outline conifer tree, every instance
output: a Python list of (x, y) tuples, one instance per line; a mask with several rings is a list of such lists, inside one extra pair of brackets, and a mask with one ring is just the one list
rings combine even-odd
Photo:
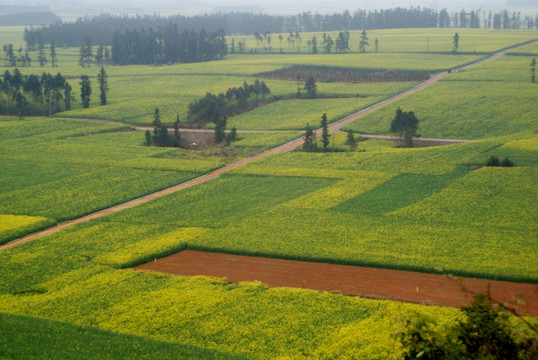
[(313, 152), (317, 149), (315, 134), (311, 127), (310, 127), (308, 123), (305, 130), (305, 134), (303, 146), (303, 150), (307, 152)]
[(107, 93), (109, 89), (108, 86), (108, 76), (103, 66), (102, 65), (99, 73), (97, 77), (99, 83), (100, 95), (100, 103), (102, 106), (107, 104)]
[(534, 56), (533, 59), (530, 64), (531, 68), (531, 79), (532, 83), (535, 83), (535, 77), (536, 63), (536, 59)]
[(365, 53), (366, 49), (366, 46), (369, 46), (368, 39), (365, 29), (363, 29), (361, 33), (359, 45), (359, 50), (361, 53)]
[(91, 86), (91, 82), (88, 76), (86, 75), (82, 75), (80, 84), (81, 88), (81, 95), (82, 104), (83, 108), (88, 108), (90, 104), (90, 97), (92, 90)]
[(329, 144), (329, 134), (328, 130), (327, 117), (325, 112), (322, 116), (322, 119), (320, 124), (322, 129), (322, 137), (323, 151), (327, 152)]
[(303, 89), (306, 91), (307, 95), (308, 98), (312, 99), (316, 98), (316, 92), (317, 86), (315, 80), (312, 75), (306, 80), (306, 81)]
[(357, 141), (353, 134), (352, 130), (348, 130), (345, 145), (347, 145), (350, 147), (350, 151), (354, 151), (356, 149), (357, 145)]

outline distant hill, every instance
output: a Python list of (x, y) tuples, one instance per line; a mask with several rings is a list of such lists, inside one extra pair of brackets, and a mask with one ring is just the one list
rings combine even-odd
[(61, 18), (55, 14), (49, 11), (29, 11), (27, 12), (23, 12), (11, 14), (4, 15), (0, 15), (0, 26), (16, 26), (49, 25), (55, 24), (61, 22)]

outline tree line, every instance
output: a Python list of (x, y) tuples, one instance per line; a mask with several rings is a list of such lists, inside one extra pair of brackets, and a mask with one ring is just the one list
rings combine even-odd
[(40, 77), (36, 75), (31, 75), (23, 76), (17, 68), (12, 73), (8, 70), (4, 71), (3, 79), (0, 79), (0, 111), (3, 115), (32, 116), (49, 116), (58, 112), (71, 109), (72, 94), (71, 96), (72, 87), (60, 73), (54, 76), (48, 73), (43, 73)]
[(29, 49), (42, 48), (47, 44), (55, 42), (57, 46), (79, 46), (84, 42), (84, 38), (91, 34), (91, 45), (111, 45), (113, 33), (146, 29), (152, 29), (157, 34), (162, 33), (170, 23), (177, 27), (178, 32), (189, 31), (199, 32), (203, 30), (209, 32), (216, 32), (222, 29), (227, 34), (282, 33), (341, 31), (371, 29), (452, 27), (461, 27), (509, 29), (535, 29), (538, 25), (538, 14), (534, 16), (527, 15), (523, 16), (520, 12), (503, 10), (495, 13), (475, 10), (450, 13), (447, 9), (437, 10), (417, 7), (405, 8), (398, 7), (392, 9), (347, 11), (325, 15), (306, 12), (290, 16), (243, 12), (229, 13), (219, 13), (191, 16), (176, 15), (168, 17), (162, 17), (158, 15), (130, 16), (116, 16), (107, 14), (83, 17), (72, 23), (59, 23), (37, 28), (32, 27), (25, 29), (24, 39)]
[[(40, 76), (32, 74), (23, 76), (17, 67), (12, 73), (8, 70), (5, 71), (3, 76), (0, 80), (0, 114), (5, 115), (15, 115), (21, 118), (24, 116), (48, 116), (63, 111), (67, 111), (71, 109), (73, 99), (71, 86), (59, 72), (55, 76), (45, 72)], [(92, 90), (91, 79), (86, 75), (80, 76), (80, 91), (81, 103), (83, 108), (88, 108), (90, 105)], [(99, 97), (101, 106), (108, 104), (108, 75), (102, 66), (97, 76), (97, 80), (100, 92)]]
[[(188, 63), (210, 61), (223, 59), (227, 53), (227, 46), (224, 32), (220, 30), (216, 32), (206, 33), (203, 29), (199, 32), (183, 30), (180, 35), (178, 26), (169, 23), (165, 29), (156, 32), (151, 29), (127, 30), (123, 33), (117, 31), (113, 34), (111, 44), (112, 62), (117, 65), (140, 64), (161, 64), (181, 62)], [(90, 41), (87, 36), (85, 42), (90, 46)]]

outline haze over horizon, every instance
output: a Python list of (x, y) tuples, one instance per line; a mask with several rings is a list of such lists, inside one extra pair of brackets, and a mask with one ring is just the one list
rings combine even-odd
[(238, 11), (261, 12), (273, 14), (296, 14), (302, 12), (332, 13), (347, 10), (351, 12), (358, 9), (382, 9), (400, 7), (425, 7), (437, 10), (446, 8), (450, 11), (457, 11), (462, 9), (487, 11), (491, 10), (512, 9), (538, 11), (538, 4), (532, 0), (469, 0), (465, 1), (459, 0), (446, 1), (430, 0), (406, 0), (402, 1), (394, 0), (379, 0), (375, 2), (360, 0), (343, 0), (330, 2), (319, 0), (297, 0), (292, 2), (284, 0), (240, 0), (234, 1), (212, 0), (183, 0), (179, 2), (172, 0), (117, 0), (112, 2), (103, 0), (82, 0), (75, 2), (64, 0), (43, 0), (39, 1), (27, 0), (19, 0), (17, 1), (5, 1), (0, 7), (10, 5), (18, 7), (22, 6), (45, 7), (59, 14), (73, 13), (82, 14), (111, 13), (122, 13), (137, 14), (161, 12), (165, 15), (172, 12), (187, 15), (193, 15), (220, 11), (225, 12)]

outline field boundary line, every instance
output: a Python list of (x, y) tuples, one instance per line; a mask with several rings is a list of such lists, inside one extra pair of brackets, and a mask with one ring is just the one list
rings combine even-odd
[[(9, 249), (17, 245), (25, 243), (44, 236), (53, 234), (59, 231), (77, 224), (82, 223), (124, 210), (199, 184), (218, 178), (221, 174), (254, 161), (271, 154), (284, 153), (292, 151), (299, 147), (303, 141), (302, 136), (298, 138), (279, 146), (267, 150), (261, 153), (238, 161), (177, 185), (152, 193), (146, 195), (78, 218), (61, 223), (53, 227), (42, 230), (11, 241), (0, 246), (0, 251)], [(421, 83), (414, 87), (368, 107), (328, 125), (329, 131), (334, 132), (358, 118), (394, 102), (402, 98), (425, 88), (437, 82), (448, 73), (447, 71), (435, 74), (428, 80)], [(526, 43), (524, 44), (519, 44), (495, 53), (486, 58), (465, 66), (459, 69), (466, 69), (498, 58), (504, 55), (507, 51), (530, 44)], [(77, 120), (119, 124), (121, 123), (108, 120), (92, 119), (72, 118)], [(454, 139), (435, 139), (437, 140), (454, 141)], [(321, 129), (317, 129), (316, 134), (321, 135)], [(461, 140), (464, 141), (474, 141), (472, 140)]]

